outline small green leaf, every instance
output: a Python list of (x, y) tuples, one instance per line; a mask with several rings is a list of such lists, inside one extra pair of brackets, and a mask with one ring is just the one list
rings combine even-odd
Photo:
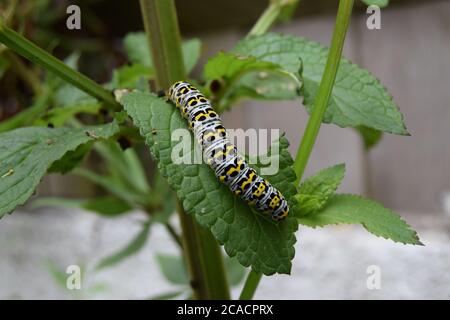
[(33, 122), (33, 126), (47, 126), (51, 124), (55, 127), (60, 127), (64, 125), (68, 120), (72, 119), (77, 115), (82, 113), (89, 114), (97, 114), (101, 107), (101, 103), (89, 103), (85, 104), (83, 103), (79, 105), (78, 104), (71, 106), (59, 107), (51, 109), (40, 118)]
[(149, 190), (149, 186), (146, 179), (146, 175), (141, 163), (134, 150), (131, 147), (124, 151), (116, 141), (109, 141), (108, 142), (97, 145), (96, 151), (106, 160), (108, 169), (111, 174), (116, 174), (123, 183), (123, 185), (129, 187), (132, 192), (143, 194), (148, 194)]
[[(171, 155), (172, 150), (180, 141), (172, 141), (171, 134), (174, 130), (182, 128), (188, 130), (188, 125), (174, 106), (151, 94), (136, 92), (125, 95), (121, 102), (146, 141), (154, 158), (157, 160), (160, 171), (177, 194), (187, 212), (194, 215), (197, 221), (203, 226), (211, 230), (213, 234), (220, 243), (224, 244), (227, 254), (232, 257), (236, 256), (239, 262), (245, 266), (251, 266), (257, 272), (261, 272), (268, 275), (275, 273), (289, 273), (291, 268), (291, 261), (295, 253), (294, 246), (296, 241), (294, 233), (298, 229), (294, 218), (290, 217), (278, 224), (263, 216), (254, 212), (240, 199), (232, 194), (228, 187), (218, 181), (213, 172), (206, 164), (174, 164)], [(286, 138), (282, 137), (279, 144), (280, 149), (279, 174), (266, 177), (273, 185), (281, 191), (288, 201), (291, 201), (296, 189), (293, 183), (295, 175), (291, 167), (293, 161), (287, 149), (288, 145)]]
[(186, 267), (183, 260), (181, 256), (170, 255), (164, 254), (157, 254), (156, 257), (159, 266), (165, 278), (170, 282), (174, 284), (181, 285), (189, 285), (189, 278), (187, 272)]
[(147, 241), (151, 224), (151, 222), (146, 222), (143, 226), (142, 230), (133, 238), (131, 242), (122, 249), (115, 253), (103, 259), (99, 263), (96, 268), (98, 270), (102, 269), (116, 265), (130, 257), (138, 253), (145, 245)]
[(130, 205), (122, 200), (112, 196), (106, 196), (102, 197), (98, 197), (90, 199), (71, 199), (52, 197), (41, 197), (37, 199), (32, 202), (32, 208), (45, 207), (79, 208), (94, 212), (107, 217), (115, 217), (128, 212), (133, 209)]
[(183, 41), (182, 48), (185, 66), (187, 73), (189, 73), (193, 70), (197, 63), (200, 57), (201, 53), (201, 42), (199, 39), (195, 38), (187, 41)]
[(99, 197), (87, 200), (83, 205), (82, 208), (86, 210), (92, 211), (104, 216), (113, 217), (129, 212), (133, 209), (128, 203), (122, 200), (112, 196), (106, 196), (102, 197)]
[(117, 133), (119, 129), (116, 123), (111, 124), (80, 128), (75, 129), (65, 128), (55, 128), (55, 129), (35, 127), (29, 128), (22, 128), (0, 134), (0, 217), (7, 213), (11, 212), (15, 207), (24, 203), (33, 193), (36, 187), (51, 164), (60, 159), (69, 151), (74, 150), (80, 145), (92, 141), (100, 139), (106, 139)]
[[(403, 116), (399, 111), (397, 105), (393, 102), (392, 97), (372, 74), (345, 59), (341, 59), (339, 68), (328, 107), (323, 122), (328, 123), (333, 123), (342, 127), (354, 127), (362, 125), (385, 132), (403, 135), (409, 135), (403, 122)], [(259, 59), (279, 64), (286, 71), (294, 73), (298, 71), (301, 66), (300, 57), (303, 62), (302, 76), (303, 80), (302, 92), (308, 112), (311, 112), (325, 66), (329, 50), (317, 43), (293, 36), (271, 33), (261, 36), (255, 36), (247, 38), (238, 43), (233, 51), (240, 54), (253, 56)]]
[(101, 175), (87, 169), (83, 168), (74, 168), (73, 173), (87, 179), (92, 182), (100, 186), (118, 198), (126, 202), (131, 206), (144, 205), (148, 203), (148, 196), (136, 193), (136, 192), (125, 187), (120, 183), (119, 183), (111, 176), (105, 175)]
[(262, 99), (292, 99), (298, 96), (298, 93), (301, 86), (298, 70), (295, 74), (287, 72), (278, 65), (271, 62), (259, 60), (253, 57), (237, 55), (232, 53), (227, 53), (222, 52), (208, 60), (204, 70), (204, 76), (208, 81), (217, 80), (221, 87), (215, 94), (220, 104), (216, 106), (219, 112), (229, 108), (232, 103), (239, 99), (245, 98)]
[(31, 208), (50, 207), (73, 208), (81, 208), (86, 201), (85, 199), (73, 199), (54, 197), (40, 197), (32, 201), (30, 206)]
[(97, 100), (83, 91), (68, 83), (64, 83), (53, 95), (54, 105), (57, 107), (72, 106), (78, 104), (96, 104)]
[(360, 0), (364, 3), (369, 6), (372, 5), (376, 5), (381, 8), (384, 8), (388, 6), (389, 4), (389, 0)]
[(45, 264), (47, 271), (52, 278), (53, 280), (60, 288), (67, 289), (67, 279), (68, 275), (63, 268), (60, 268), (54, 261), (50, 260), (47, 260)]
[[(151, 53), (149, 49), (148, 40), (147, 36), (142, 32), (131, 32), (125, 37), (124, 42), (124, 47), (129, 59), (131, 62), (140, 64), (148, 67), (153, 68)], [(185, 67), (188, 74), (195, 66), (200, 56), (201, 44), (200, 40), (196, 39), (191, 39), (183, 42), (182, 47), (183, 55)]]
[(113, 75), (112, 88), (131, 88), (135, 89), (139, 88), (141, 79), (145, 79), (146, 80), (150, 79), (153, 75), (153, 71), (150, 67), (136, 63), (131, 64), (123, 66), (113, 71)]
[(362, 224), (365, 229), (375, 235), (388, 239), (406, 244), (422, 245), (417, 234), (401, 217), (391, 210), (374, 201), (355, 195), (338, 194), (332, 197), (324, 208), (316, 213), (298, 218), (299, 223), (311, 227), (323, 226), (333, 224)]
[(382, 137), (382, 132), (378, 130), (370, 128), (363, 126), (357, 126), (355, 128), (360, 135), (363, 141), (364, 147), (366, 151), (370, 150), (373, 147), (378, 144)]
[(305, 180), (300, 186), (298, 190), (298, 194), (295, 197), (297, 201), (293, 211), (297, 217), (299, 217), (314, 213), (323, 208), (323, 207), (331, 196), (335, 193), (343, 178), (345, 173), (345, 164), (340, 164), (335, 166), (325, 169)]
[(217, 79), (222, 78), (228, 80), (239, 76), (243, 73), (254, 70), (274, 70), (279, 69), (279, 66), (271, 62), (259, 60), (253, 57), (241, 56), (231, 53), (219, 52), (215, 57), (210, 58), (205, 66), (204, 72), (204, 76), (209, 79)]

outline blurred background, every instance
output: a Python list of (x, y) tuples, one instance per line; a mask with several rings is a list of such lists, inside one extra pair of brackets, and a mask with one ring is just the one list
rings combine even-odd
[[(367, 30), (366, 6), (357, 0), (344, 51), (346, 57), (373, 73), (390, 92), (404, 115), (410, 137), (385, 134), (375, 147), (367, 151), (358, 133), (351, 129), (342, 129), (332, 125), (323, 125), (305, 175), (338, 163), (346, 163), (346, 175), (340, 191), (368, 196), (399, 212), (418, 232), (426, 247), (405, 246), (378, 238), (362, 230), (361, 226), (331, 227), (313, 230), (300, 227), (292, 277), (278, 276), (263, 279), (256, 298), (273, 299), (303, 299), (307, 298), (344, 299), (450, 298), (450, 242), (450, 77), (450, 1), (396, 0), (381, 11), (381, 30)], [(155, 255), (159, 253), (177, 253), (177, 247), (172, 245), (162, 227), (154, 226), (144, 248), (118, 266), (98, 272), (91, 269), (99, 259), (128, 243), (139, 228), (140, 212), (113, 219), (104, 218), (76, 209), (32, 208), (22, 207), (0, 221), (0, 299), (101, 298), (145, 298), (176, 289), (180, 284), (169, 283), (160, 269)], [(108, 82), (114, 68), (127, 63), (121, 39), (129, 32), (143, 30), (138, 1), (100, 0), (71, 1), (59, 0), (38, 0), (34, 1), (18, 1), (13, 26), (42, 47), (63, 59), (76, 51), (80, 54), (79, 70), (100, 83)], [(193, 74), (200, 75), (206, 59), (221, 50), (228, 50), (243, 37), (267, 5), (263, 0), (229, 1), (176, 0), (182, 36), (187, 39), (196, 37), (202, 40), (202, 57)], [(295, 152), (308, 118), (306, 111), (296, 101), (276, 102), (244, 101), (222, 116), (228, 128), (279, 128), (285, 132), (291, 144), (291, 153)], [(338, 1), (331, 0), (311, 1), (303, 0), (292, 21), (277, 25), (273, 31), (294, 34), (329, 45)], [(0, 67), (0, 121), (9, 118), (30, 104), (33, 91), (33, 79), (23, 79), (12, 68)], [(53, 174), (46, 177), (40, 185), (36, 196), (86, 197), (100, 192), (96, 186), (77, 176)], [(86, 289), (72, 293), (58, 285), (66, 266), (78, 263), (86, 268)], [(69, 4), (79, 4), (82, 15), (82, 30), (68, 30), (65, 25), (66, 9)], [(366, 285), (367, 269), (371, 264), (379, 266), (382, 273), (382, 287), (378, 290), (369, 290)], [(2, 12), (6, 13), (11, 2), (0, 0)], [(15, 63), (33, 68), (28, 62), (19, 58)], [(0, 58), (8, 55), (3, 48)]]

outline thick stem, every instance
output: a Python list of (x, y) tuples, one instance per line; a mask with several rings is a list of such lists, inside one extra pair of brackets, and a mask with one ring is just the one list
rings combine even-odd
[[(199, 227), (193, 217), (185, 213), (179, 201), (177, 210), (181, 222), (184, 254), (187, 262), (195, 298), (200, 299), (229, 299), (230, 295), (220, 246), (210, 232)], [(156, 73), (156, 82), (158, 89), (167, 89), (175, 82), (186, 78), (181, 46), (181, 41), (174, 2), (173, 0), (140, 0), (141, 9), (145, 28), (149, 42)]]
[(335, 80), (341, 57), (346, 34), (351, 16), (354, 0), (340, 0), (335, 27), (326, 65), (314, 104), (313, 109), (297, 152), (294, 165), (294, 169), (297, 176), (296, 185), (300, 182), (318, 134), (324, 114), (326, 110)]
[(241, 294), (239, 298), (241, 300), (250, 300), (252, 299), (257, 288), (262, 277), (262, 273), (257, 273), (252, 270), (251, 270), (247, 277), (246, 281), (242, 290)]
[(66, 65), (66, 64), (50, 54), (5, 25), (4, 26), (0, 20), (0, 42), (9, 48), (27, 59), (60, 77), (86, 93), (106, 103), (111, 109), (120, 110), (121, 106), (116, 102), (112, 94), (94, 81)]
[(191, 278), (191, 285), (196, 299), (226, 299), (230, 299), (230, 295), (222, 255), (220, 248), (212, 234), (208, 230), (200, 228), (193, 218), (190, 215), (186, 214), (180, 204), (178, 204), (178, 212), (183, 233), (183, 247)]
[(161, 1), (163, 0), (140, 0), (141, 9), (145, 30), (148, 36), (149, 43), (152, 54), (153, 63), (156, 73), (157, 86), (161, 89), (167, 89), (170, 85), (179, 80), (184, 80), (186, 76), (181, 47), (181, 39), (178, 24), (175, 6), (173, 0)]

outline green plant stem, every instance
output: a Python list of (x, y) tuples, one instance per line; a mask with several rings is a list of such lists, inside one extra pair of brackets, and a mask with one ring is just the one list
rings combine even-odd
[[(199, 227), (193, 217), (185, 212), (179, 200), (177, 209), (182, 229), (184, 255), (188, 265), (194, 297), (198, 299), (230, 299), (230, 294), (220, 246), (210, 232)], [(155, 68), (157, 89), (167, 89), (175, 82), (186, 78), (185, 70), (181, 48), (181, 41), (174, 2), (173, 0), (140, 0), (140, 3), (144, 25), (150, 47)]]
[(346, 34), (351, 16), (354, 0), (340, 0), (335, 27), (325, 69), (323, 74), (311, 114), (297, 152), (294, 164), (294, 170), (297, 176), (296, 185), (300, 183), (302, 177), (316, 139), (328, 104), (335, 80), (341, 57)]
[(272, 1), (269, 5), (265, 10), (254, 25), (248, 34), (248, 36), (255, 36), (262, 35), (267, 32), (270, 27), (275, 23), (282, 10), (283, 5), (278, 1)]
[(185, 79), (186, 75), (182, 54), (181, 43), (181, 39), (178, 24), (175, 6), (172, 0), (165, 1), (159, 0), (140, 0), (141, 9), (145, 30), (147, 34), (152, 54), (153, 63), (157, 77), (156, 80), (158, 88), (167, 89), (176, 81)]
[(230, 299), (230, 295), (222, 255), (216, 240), (208, 230), (200, 228), (193, 218), (185, 213), (179, 202), (178, 204), (178, 212), (182, 229), (183, 247), (191, 279), (191, 286), (194, 293), (194, 298), (199, 299)]
[(247, 36), (256, 36), (265, 34), (277, 21), (283, 13), (287, 13), (286, 10), (290, 12), (289, 16), (293, 13), (300, 0), (270, 0), (269, 5), (262, 14), (254, 25), (250, 31)]
[(122, 108), (115, 100), (112, 94), (94, 81), (66, 65), (65, 63), (50, 54), (5, 25), (0, 22), (0, 42), (20, 55), (49, 71), (50, 71), (81, 90), (94, 97), (102, 101), (109, 107), (112, 109), (118, 110)]
[(166, 229), (176, 244), (182, 249), (183, 247), (182, 239), (181, 238), (175, 230), (173, 226), (169, 223), (166, 223), (165, 226)]
[(241, 300), (250, 300), (252, 299), (257, 288), (262, 277), (262, 273), (253, 272), (255, 271), (251, 270), (247, 277), (243, 288), (239, 298)]

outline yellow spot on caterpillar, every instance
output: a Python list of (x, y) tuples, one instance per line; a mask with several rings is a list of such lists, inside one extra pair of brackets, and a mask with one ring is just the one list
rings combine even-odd
[(245, 190), (245, 186), (252, 183), (253, 179), (255, 175), (255, 173), (253, 172), (251, 172), (248, 179), (242, 183), (241, 188), (243, 190)]
[(271, 201), (269, 204), (269, 205), (272, 209), (276, 208), (277, 204), (279, 203), (280, 199), (278, 196), (275, 196)]
[(263, 183), (261, 183), (258, 187), (253, 194), (258, 197), (260, 197), (263, 192), (266, 188), (265, 184)]
[(242, 169), (243, 165), (243, 162), (244, 164), (243, 160), (240, 160), (237, 165), (236, 167), (233, 167), (228, 170), (227, 175), (231, 176), (234, 172), (235, 172), (239, 173), (243, 168)]

